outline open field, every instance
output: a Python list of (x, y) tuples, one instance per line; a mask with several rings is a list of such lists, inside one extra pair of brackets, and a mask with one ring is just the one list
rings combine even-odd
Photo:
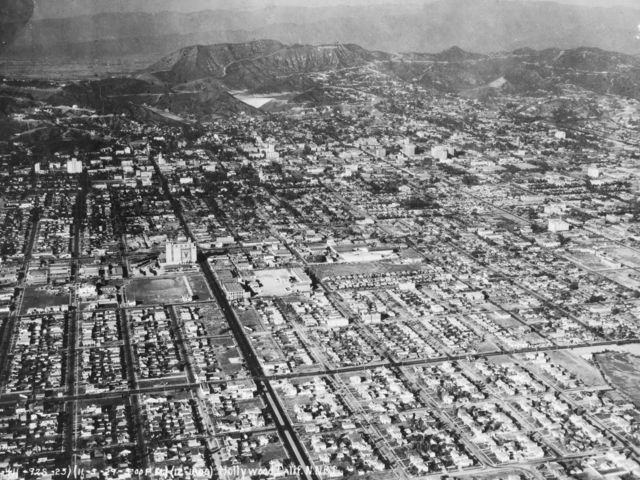
[(640, 403), (640, 385), (638, 382), (638, 376), (640, 373), (640, 358), (629, 353), (619, 352), (607, 352), (595, 355), (595, 359), (601, 370), (611, 385), (636, 403)]
[(31, 308), (45, 309), (53, 307), (58, 307), (68, 305), (69, 301), (69, 294), (59, 295), (51, 291), (36, 287), (25, 287), (24, 298), (20, 314), (27, 314)]
[(126, 288), (128, 300), (145, 305), (180, 303), (185, 301), (190, 301), (195, 298), (197, 300), (207, 300), (211, 298), (208, 288), (204, 279), (201, 275), (179, 275), (174, 277), (152, 278), (134, 278)]
[(127, 287), (127, 297), (130, 301), (134, 301), (139, 304), (149, 305), (154, 304), (181, 303), (184, 300), (185, 296), (189, 296), (189, 291), (187, 287), (187, 283), (184, 276), (179, 276), (172, 278), (135, 278)]

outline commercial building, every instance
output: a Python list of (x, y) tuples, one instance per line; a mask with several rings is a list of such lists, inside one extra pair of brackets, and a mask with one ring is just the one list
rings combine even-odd
[(194, 263), (197, 261), (197, 249), (195, 244), (190, 241), (185, 242), (167, 242), (166, 247), (166, 258), (165, 263), (168, 265), (186, 265)]
[(83, 165), (81, 161), (75, 158), (71, 158), (73, 159), (68, 160), (66, 165), (67, 173), (70, 174), (81, 174), (83, 169)]

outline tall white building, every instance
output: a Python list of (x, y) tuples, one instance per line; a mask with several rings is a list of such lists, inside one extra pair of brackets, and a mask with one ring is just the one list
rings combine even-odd
[(195, 244), (190, 241), (185, 242), (167, 242), (166, 247), (166, 265), (183, 265), (195, 263), (197, 260), (197, 249)]
[(81, 161), (80, 161), (75, 158), (71, 158), (73, 159), (68, 160), (66, 165), (67, 173), (70, 174), (81, 174), (83, 169), (83, 165)]
[(402, 152), (405, 156), (410, 157), (416, 156), (415, 155), (416, 149), (416, 145), (411, 143), (409, 139), (404, 139), (403, 143), (402, 144)]
[(448, 147), (440, 145), (432, 147), (431, 152), (431, 156), (435, 159), (441, 162), (443, 162), (447, 160), (448, 159), (449, 151)]
[(267, 142), (262, 149), (263, 152), (266, 160), (275, 160), (279, 159), (280, 155), (279, 154), (275, 149), (275, 143), (271, 142)]

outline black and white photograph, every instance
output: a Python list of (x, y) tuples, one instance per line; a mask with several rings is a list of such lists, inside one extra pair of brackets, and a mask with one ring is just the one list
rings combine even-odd
[(640, 480), (640, 0), (0, 0), (0, 480)]

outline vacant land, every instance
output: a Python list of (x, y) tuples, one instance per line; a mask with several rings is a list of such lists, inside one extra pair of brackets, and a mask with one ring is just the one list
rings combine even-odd
[(185, 301), (199, 300), (203, 301), (213, 299), (210, 291), (202, 275), (198, 274), (192, 274), (190, 275), (177, 275), (174, 277), (150, 278), (137, 278), (133, 279), (126, 289), (127, 295), (127, 299), (143, 305), (164, 304), (181, 303)]
[(640, 357), (624, 352), (608, 352), (595, 355), (595, 359), (601, 370), (611, 385), (636, 403), (640, 403), (640, 385), (638, 382), (638, 375), (640, 375)]
[(27, 314), (30, 309), (44, 309), (60, 307), (69, 303), (69, 295), (60, 293), (58, 291), (47, 289), (40, 287), (26, 287), (24, 294), (24, 300), (22, 306), (21, 314)]
[(139, 304), (147, 305), (156, 304), (181, 303), (187, 297), (191, 298), (184, 275), (172, 278), (150, 278), (134, 279), (127, 288), (127, 297), (129, 301), (134, 301)]

